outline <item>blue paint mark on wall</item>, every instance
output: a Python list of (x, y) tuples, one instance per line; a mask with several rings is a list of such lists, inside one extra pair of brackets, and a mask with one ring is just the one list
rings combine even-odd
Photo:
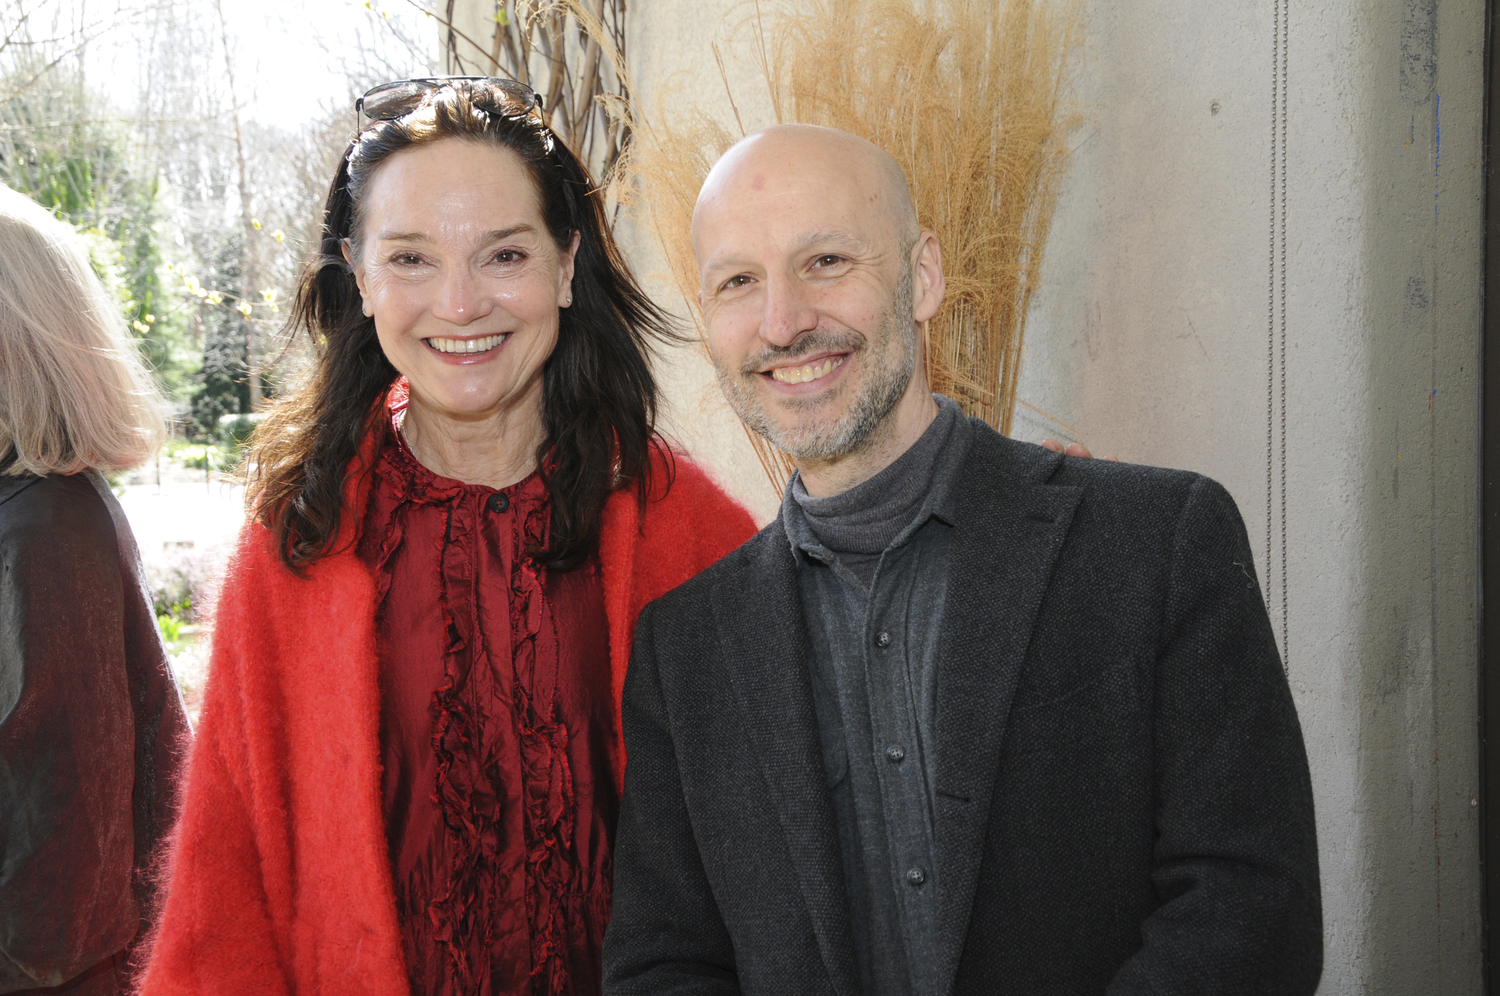
[(1441, 140), (1441, 94), (1435, 94), (1435, 142), (1434, 175), (1435, 186), (1434, 195), (1434, 212), (1439, 211), (1437, 202), (1440, 195)]

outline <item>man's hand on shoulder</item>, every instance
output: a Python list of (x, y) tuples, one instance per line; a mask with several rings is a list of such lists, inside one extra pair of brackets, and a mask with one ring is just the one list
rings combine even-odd
[[(1069, 456), (1087, 458), (1093, 458), (1090, 450), (1082, 444), (1075, 442), (1064, 445), (1061, 441), (1051, 438), (1045, 438), (1041, 444), (1046, 449)], [(1110, 461), (1119, 461), (1117, 456), (1108, 456), (1103, 459)]]

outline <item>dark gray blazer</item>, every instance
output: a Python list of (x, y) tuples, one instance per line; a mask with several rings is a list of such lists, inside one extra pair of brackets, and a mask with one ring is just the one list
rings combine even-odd
[[(1312, 798), (1302, 738), (1238, 513), (1223, 487), (1199, 475), (1062, 456), (1005, 438), (979, 423), (961, 484), (946, 596), (937, 704), (936, 843), (942, 944), (931, 952), (955, 993), (1079, 996), (1102, 993), (1311, 994), (1322, 972), (1321, 912)], [(858, 993), (840, 859), (812, 702), (804, 620), (788, 541), (778, 521), (710, 569), (647, 607), (640, 617), (622, 708), (628, 763), (615, 852), (614, 917), (604, 944), (605, 993)]]

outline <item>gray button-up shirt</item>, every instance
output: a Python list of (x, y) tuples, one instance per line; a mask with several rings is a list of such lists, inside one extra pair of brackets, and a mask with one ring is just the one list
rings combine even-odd
[[(877, 557), (868, 551), (835, 551), (813, 530), (819, 520), (802, 509), (828, 503), (808, 498), (795, 478), (783, 501), (782, 519), (796, 558), (804, 612), (810, 638), (812, 682), (827, 779), (841, 845), (852, 932), (865, 992), (877, 996), (936, 994), (937, 877), (934, 857), (935, 713), (939, 662), (937, 656), (958, 480), (973, 430), (953, 401), (937, 396), (942, 412), (919, 441), (882, 473), (839, 497), (842, 514), (823, 535), (837, 535), (852, 521), (878, 519), (882, 503), (903, 513), (910, 499), (920, 496), (920, 506)], [(922, 484), (926, 475), (926, 488), (911, 496), (912, 481)]]

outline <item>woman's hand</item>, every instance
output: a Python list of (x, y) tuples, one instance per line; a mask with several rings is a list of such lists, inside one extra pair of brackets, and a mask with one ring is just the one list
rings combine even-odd
[[(1091, 452), (1083, 444), (1075, 442), (1064, 445), (1060, 440), (1048, 438), (1042, 441), (1041, 445), (1046, 449), (1069, 456), (1087, 458), (1092, 458)], [(1115, 455), (1103, 458), (1109, 461), (1119, 461)]]

